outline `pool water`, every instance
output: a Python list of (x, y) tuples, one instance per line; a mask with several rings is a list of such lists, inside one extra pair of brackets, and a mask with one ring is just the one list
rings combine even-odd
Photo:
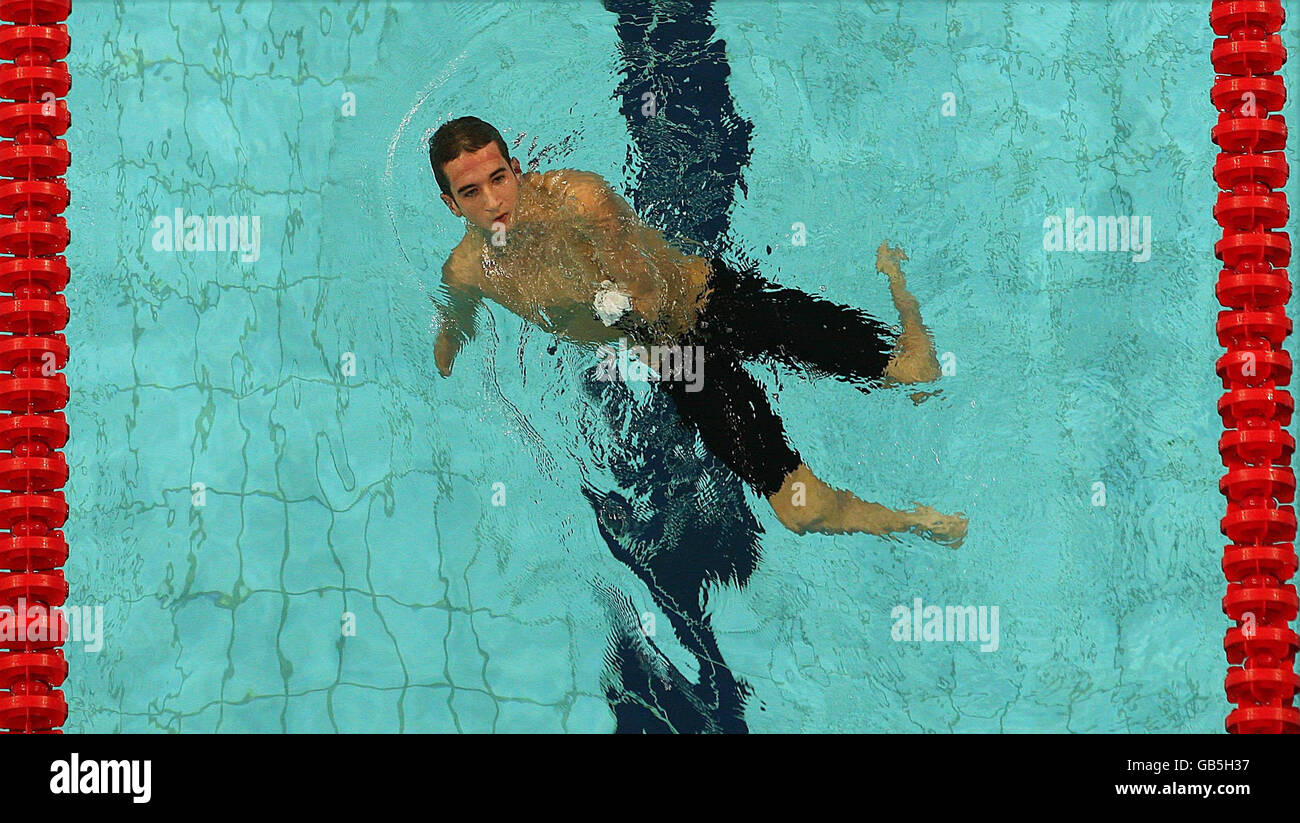
[[(103, 605), (104, 649), (69, 648), (69, 732), (608, 732), (618, 730), (981, 732), (1219, 732), (1224, 714), (1220, 552), (1214, 318), (1213, 199), (1208, 4), (1188, 2), (715, 2), (709, 19), (686, 19), (683, 4), (617, 2), (176, 2), (77, 2), (73, 16), (69, 323), (70, 603)], [(590, 352), (551, 339), (494, 305), (447, 380), (433, 366), (433, 306), (441, 263), (465, 229), (438, 200), (424, 141), (443, 120), (472, 113), (498, 126), (525, 167), (590, 169), (606, 177), (650, 222), (789, 286), (898, 322), (873, 253), (883, 239), (906, 250), (904, 268), (946, 372), (919, 404), (902, 388), (870, 393), (762, 363), (754, 367), (804, 459), (829, 483), (897, 509), (917, 501), (970, 516), (970, 534), (957, 552), (916, 537), (795, 535), (696, 442), (646, 384), (595, 384)], [(1150, 217), (1151, 252), (1044, 250), (1044, 219), (1074, 214)], [(168, 246), (175, 211), (246, 219), (246, 251)], [(983, 643), (911, 630), (930, 621), (924, 606), (973, 607), (996, 636)], [(651, 121), (635, 110), (647, 88), (668, 117)]]

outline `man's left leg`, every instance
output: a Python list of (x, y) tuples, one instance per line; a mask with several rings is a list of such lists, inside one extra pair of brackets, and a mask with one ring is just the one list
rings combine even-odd
[(797, 534), (816, 533), (828, 534), (867, 533), (888, 537), (892, 532), (914, 532), (955, 549), (961, 545), (966, 533), (966, 519), (959, 515), (943, 515), (925, 505), (913, 511), (896, 511), (880, 504), (865, 501), (845, 490), (833, 488), (814, 475), (787, 439), (781, 420), (772, 409), (765, 392), (729, 349), (705, 346), (706, 367), (704, 384), (693, 392), (682, 381), (662, 380), (656, 385), (671, 395), (683, 421), (697, 430), (705, 447), (768, 501), (781, 524)]
[(794, 367), (809, 367), (815, 374), (845, 379), (864, 389), (907, 383), (928, 382), (939, 378), (939, 367), (929, 335), (922, 322), (916, 298), (908, 292), (898, 261), (906, 258), (905, 254), (882, 243), (877, 260), (877, 269), (889, 277), (891, 294), (901, 319), (901, 334), (861, 309), (837, 304), (804, 292), (771, 284), (753, 271), (731, 272), (724, 306), (717, 306), (714, 314), (726, 316), (726, 338), (746, 358), (757, 359), (767, 355)]
[(916, 502), (913, 510), (895, 510), (881, 504), (863, 500), (846, 490), (830, 487), (801, 462), (785, 479), (780, 488), (768, 496), (769, 503), (781, 523), (798, 534), (813, 533), (830, 534), (867, 533), (898, 541), (890, 535), (896, 532), (912, 532), (953, 549), (961, 547), (967, 532), (968, 521), (962, 512), (952, 515), (945, 515), (928, 506)]
[(909, 258), (900, 248), (891, 248), (883, 240), (877, 251), (877, 271), (887, 275), (892, 298), (900, 317), (903, 330), (898, 339), (894, 354), (885, 370), (884, 386), (936, 381), (941, 374), (932, 339), (921, 318), (918, 301), (907, 289), (904, 275), (898, 263)]

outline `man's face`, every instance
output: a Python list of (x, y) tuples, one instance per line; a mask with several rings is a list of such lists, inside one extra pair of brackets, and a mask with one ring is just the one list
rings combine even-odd
[(444, 171), (448, 179), (451, 196), (441, 195), (442, 199), (456, 217), (465, 217), (474, 225), (485, 231), (494, 231), (494, 224), (500, 223), (507, 227), (512, 226), (519, 186), (520, 167), (517, 158), (506, 163), (496, 143), (490, 143), (472, 153), (463, 153), (444, 165)]

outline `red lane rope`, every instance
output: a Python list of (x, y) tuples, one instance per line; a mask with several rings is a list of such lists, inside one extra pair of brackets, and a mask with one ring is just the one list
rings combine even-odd
[(1300, 600), (1290, 580), (1297, 571), (1295, 507), (1295, 501), (1296, 479), (1290, 464), (1296, 441), (1287, 431), (1295, 405), (1290, 393), (1277, 387), (1290, 384), (1293, 362), (1281, 345), (1293, 328), (1284, 308), (1292, 292), (1286, 269), (1292, 248), (1285, 228), (1290, 212), (1283, 189), (1290, 171), (1284, 153), (1288, 128), (1280, 112), (1286, 99), (1283, 78), (1277, 74), (1287, 57), (1278, 33), (1286, 17), (1280, 0), (1213, 0), (1209, 23), (1217, 36), (1210, 55), (1216, 75), (1210, 98), (1219, 115), (1210, 137), (1220, 149), (1213, 173), (1220, 190), (1212, 213), (1224, 232), (1214, 251), (1222, 263), (1215, 294), (1228, 310), (1219, 312), (1216, 328), (1220, 344), (1227, 350), (1215, 364), (1226, 391), (1217, 404), (1225, 429), (1218, 446), (1227, 471), (1218, 484), (1228, 503), (1220, 530), (1233, 543), (1224, 547), (1222, 566), (1228, 585), (1222, 611), (1237, 624), (1228, 630), (1223, 643), (1230, 666), (1225, 684), (1228, 700), (1236, 706), (1225, 719), (1230, 733), (1300, 733), (1300, 711), (1292, 704), (1300, 685), (1294, 664), (1300, 638), (1287, 624), (1296, 619)]
[(60, 687), (68, 674), (62, 647), (68, 627), (61, 609), (69, 591), (61, 568), (69, 552), (62, 530), (69, 511), (61, 489), (67, 482), (68, 468), (61, 450), (69, 433), (63, 413), (69, 392), (62, 370), (69, 352), (63, 333), (69, 313), (62, 293), (70, 274), (63, 255), (70, 237), (62, 214), (70, 198), (64, 179), (71, 157), (62, 136), (70, 124), (65, 101), (72, 80), (64, 60), (71, 44), (65, 21), (71, 12), (71, 0), (0, 0), (0, 101), (0, 122), (0, 193), (0, 391), (0, 501), (0, 730), (11, 732), (57, 732), (67, 718), (67, 705)]
[[(1290, 213), (1283, 189), (1290, 171), (1284, 155), (1287, 129), (1281, 114), (1286, 86), (1278, 74), (1287, 56), (1278, 34), (1286, 16), (1279, 0), (1213, 0), (1209, 23), (1217, 36), (1210, 55), (1216, 74), (1210, 98), (1220, 115), (1210, 137), (1220, 148), (1213, 174), (1221, 190), (1213, 212), (1224, 233), (1214, 252), (1222, 262), (1215, 295), (1228, 310), (1219, 313), (1216, 329), (1225, 353), (1215, 365), (1226, 392), (1217, 403), (1225, 428), (1218, 447), (1227, 470), (1219, 485), (1229, 504), (1220, 529), (1233, 543), (1224, 547), (1222, 567), (1229, 584), (1222, 609), (1237, 625), (1227, 631), (1223, 644), (1230, 664), (1224, 688), (1233, 709), (1224, 724), (1231, 733), (1300, 733), (1300, 711), (1291, 704), (1300, 687), (1294, 664), (1300, 638), (1289, 626), (1300, 606), (1295, 586), (1288, 583), (1297, 571), (1294, 506), (1296, 483), (1291, 463), (1296, 441), (1287, 432), (1295, 403), (1288, 391), (1293, 363), (1281, 344), (1293, 329), (1284, 309), (1292, 290), (1286, 270), (1292, 247), (1284, 228)], [(71, 46), (66, 24), (72, 0), (0, 0), (0, 100), (0, 131), (0, 246), (0, 306), (0, 411), (0, 482), (0, 609), (8, 612), (10, 631), (0, 631), (0, 731), (56, 733), (67, 717), (67, 704), (60, 689), (68, 670), (61, 648), (68, 628), (60, 610), (69, 591), (61, 569), (69, 551), (61, 530), (69, 511), (61, 491), (69, 472), (61, 452), (69, 433), (63, 414), (69, 391), (61, 370), (67, 363), (65, 288), (70, 274), (63, 255), (70, 237), (62, 214), (70, 197), (63, 179), (71, 158), (63, 139), (70, 122), (64, 98), (72, 81), (64, 61)]]

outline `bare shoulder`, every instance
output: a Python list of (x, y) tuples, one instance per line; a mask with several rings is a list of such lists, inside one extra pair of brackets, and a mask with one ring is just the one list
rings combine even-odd
[(605, 179), (597, 173), (575, 169), (559, 169), (545, 173), (551, 176), (543, 182), (545, 189), (559, 204), (566, 204), (582, 214), (630, 216), (630, 210)]
[(472, 287), (477, 289), (481, 287), (480, 241), (468, 232), (449, 255), (442, 268), (442, 275), (444, 282), (464, 288)]
[(554, 193), (576, 195), (587, 193), (594, 190), (605, 190), (609, 188), (608, 183), (599, 175), (593, 172), (568, 168), (549, 170), (540, 176), (539, 185), (549, 192)]

